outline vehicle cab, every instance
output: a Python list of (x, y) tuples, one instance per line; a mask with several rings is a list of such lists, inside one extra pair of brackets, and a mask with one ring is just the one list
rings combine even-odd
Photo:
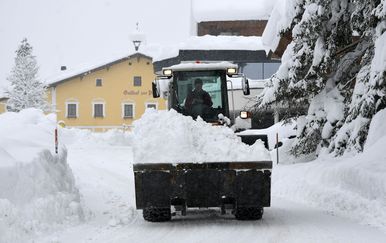
[[(160, 95), (168, 99), (168, 108), (173, 109), (182, 114), (193, 117), (195, 119), (199, 116), (206, 121), (211, 123), (218, 122), (220, 117), (230, 117), (230, 109), (234, 109), (234, 103), (230, 105), (228, 101), (228, 82), (232, 87), (232, 81), (228, 78), (242, 78), (237, 80), (242, 83), (242, 87), (244, 95), (250, 94), (248, 81), (244, 75), (238, 73), (238, 66), (228, 62), (183, 62), (183, 63), (162, 69), (162, 72), (153, 83), (153, 96), (157, 99)], [(230, 101), (234, 102), (233, 97), (231, 97)]]

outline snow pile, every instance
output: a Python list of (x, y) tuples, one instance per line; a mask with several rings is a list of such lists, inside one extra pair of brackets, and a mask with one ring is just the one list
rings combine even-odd
[(63, 148), (59, 155), (53, 155), (49, 150), (53, 141), (53, 128), (55, 124), (54, 115), (45, 116), (40, 110), (28, 109), (17, 113), (8, 112), (0, 115), (0, 236), (0, 242), (24, 242), (30, 235), (45, 231), (64, 223), (77, 222), (83, 218), (83, 211), (80, 205), (80, 197), (74, 181), (73, 174), (67, 163), (67, 151)]
[(167, 111), (161, 111), (147, 110), (140, 120), (134, 122), (133, 137), (134, 163), (153, 163), (168, 162), (172, 163), (185, 162), (196, 162), (249, 161), (270, 160), (270, 156), (268, 152), (264, 147), (263, 142), (257, 141), (254, 145), (250, 146), (241, 142), (240, 138), (236, 136), (230, 128), (219, 126), (213, 126), (205, 122), (201, 119), (194, 120), (190, 117), (184, 116), (173, 110)]
[(252, 129), (240, 132), (239, 134), (242, 135), (267, 135), (268, 139), (269, 149), (273, 149), (275, 147), (276, 141), (276, 134), (278, 134), (279, 141), (282, 141), (292, 136), (296, 135), (296, 123), (295, 121), (291, 121), (288, 123), (284, 123), (283, 121), (275, 124), (268, 128), (264, 129)]
[(262, 36), (262, 40), (264, 45), (268, 47), (271, 51), (275, 51), (280, 41), (280, 33), (285, 30), (289, 28), (293, 19), (296, 15), (295, 1), (291, 0), (277, 0), (267, 24), (267, 25)]
[(370, 126), (369, 138), (366, 144), (364, 152), (353, 157), (333, 158), (327, 156), (320, 158), (313, 162), (302, 164), (277, 166), (274, 170), (273, 177), (273, 195), (279, 196), (313, 205), (334, 213), (340, 214), (357, 219), (364, 223), (380, 227), (386, 230), (386, 156), (384, 152), (384, 145), (386, 142), (386, 125), (384, 121), (386, 117), (386, 108), (377, 114), (373, 119)]

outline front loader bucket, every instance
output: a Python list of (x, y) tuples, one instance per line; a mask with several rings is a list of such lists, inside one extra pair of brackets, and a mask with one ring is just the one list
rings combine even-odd
[(260, 161), (256, 162), (226, 162), (204, 163), (186, 163), (170, 164), (166, 163), (150, 164), (134, 164), (136, 199), (136, 203), (137, 209), (156, 208), (169, 208), (173, 205), (182, 206), (187, 208), (192, 207), (222, 207), (225, 203), (230, 202), (238, 206), (253, 207), (261, 208), (270, 206), (271, 171), (272, 167), (272, 161)]

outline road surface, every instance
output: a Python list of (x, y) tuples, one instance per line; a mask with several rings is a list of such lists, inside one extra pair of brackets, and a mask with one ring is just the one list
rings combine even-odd
[(386, 233), (380, 230), (345, 218), (338, 217), (324, 211), (293, 202), (285, 198), (272, 196), (272, 207), (266, 209), (262, 221), (237, 221), (230, 215), (225, 217), (220, 215), (219, 210), (206, 210), (202, 211), (192, 210), (188, 211), (188, 216), (173, 218), (172, 222), (162, 223), (150, 223), (143, 220), (140, 211), (135, 210), (134, 193), (134, 183), (132, 169), (132, 152), (130, 147), (119, 146), (99, 147), (69, 147), (68, 151), (68, 161), (73, 171), (84, 204), (86, 217), (85, 222), (75, 225), (67, 226), (58, 231), (36, 239), (35, 242), (164, 242), (270, 242), (294, 242), (299, 243), (336, 242), (355, 243), (386, 242)]

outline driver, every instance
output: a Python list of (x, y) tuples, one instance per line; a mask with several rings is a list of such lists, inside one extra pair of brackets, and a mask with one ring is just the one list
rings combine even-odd
[(196, 116), (198, 115), (202, 115), (204, 108), (208, 108), (212, 106), (213, 104), (212, 100), (210, 96), (206, 91), (202, 89), (203, 83), (202, 79), (197, 78), (199, 79), (195, 79), (195, 89), (191, 92), (188, 95), (185, 102), (185, 108)]

